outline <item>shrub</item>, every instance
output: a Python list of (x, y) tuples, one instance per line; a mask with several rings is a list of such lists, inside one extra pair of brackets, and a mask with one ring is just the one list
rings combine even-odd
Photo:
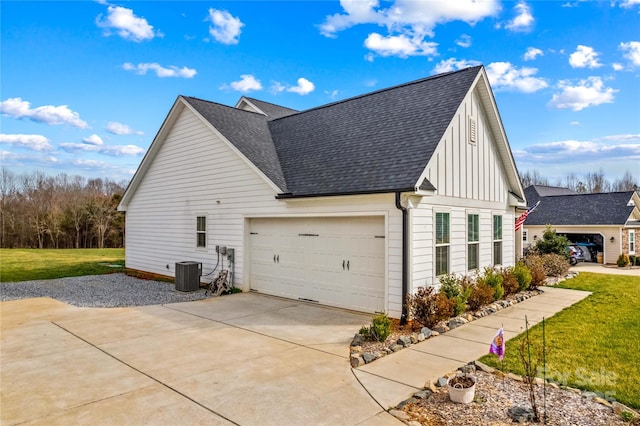
[(501, 272), (503, 278), (502, 287), (503, 285), (505, 295), (509, 295), (517, 293), (519, 290), (519, 282), (516, 276), (513, 272), (514, 268), (504, 268)]
[(490, 287), (494, 290), (493, 301), (498, 300), (502, 298), (504, 294), (503, 281), (503, 277), (500, 272), (496, 269), (492, 267), (487, 267), (484, 271), (484, 275), (478, 278), (478, 282), (484, 283)]
[(561, 276), (565, 275), (568, 271), (570, 266), (566, 258), (560, 255), (553, 253), (549, 254), (542, 255), (542, 260), (544, 267), (545, 272), (547, 276)]
[(629, 255), (629, 265), (633, 266), (634, 265), (636, 264), (636, 256), (634, 255)]
[(629, 259), (628, 255), (623, 253), (624, 254), (620, 254), (616, 262), (618, 267), (626, 267), (628, 264), (629, 266)]
[(420, 287), (416, 293), (407, 297), (407, 309), (411, 317), (425, 327), (432, 328), (440, 322), (453, 316), (455, 302), (447, 297), (445, 293), (436, 293), (433, 287)]
[(386, 313), (380, 313), (373, 318), (371, 326), (369, 328), (368, 333), (371, 338), (377, 341), (381, 342), (385, 341), (391, 332), (391, 321)]
[(447, 274), (440, 277), (440, 283), (441, 285), (440, 292), (445, 294), (447, 298), (454, 302), (454, 309), (453, 316), (456, 316), (466, 311), (467, 300), (470, 293), (468, 286), (463, 287), (462, 282), (468, 278), (459, 279), (453, 274)]
[(482, 282), (477, 282), (476, 284), (470, 287), (471, 291), (468, 300), (469, 306), (471, 310), (475, 311), (479, 309), (483, 306), (487, 305), (493, 302), (494, 298), (495, 290), (491, 287), (487, 285)]
[(523, 291), (528, 289), (530, 285), (532, 280), (532, 276), (531, 272), (527, 266), (525, 265), (524, 261), (520, 260), (515, 265), (512, 270), (513, 275), (517, 278), (519, 288), (518, 289), (519, 291)]
[(541, 255), (554, 253), (563, 256), (568, 260), (570, 255), (568, 251), (569, 242), (566, 237), (557, 235), (555, 230), (549, 225), (547, 225), (542, 238), (538, 240), (535, 246), (535, 253)]
[(532, 278), (529, 289), (535, 289), (544, 284), (546, 279), (546, 274), (543, 261), (541, 256), (535, 255), (526, 256), (525, 263), (530, 272)]

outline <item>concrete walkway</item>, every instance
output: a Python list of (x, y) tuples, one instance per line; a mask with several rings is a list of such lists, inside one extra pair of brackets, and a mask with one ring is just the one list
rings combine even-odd
[(488, 316), (464, 325), (446, 333), (409, 347), (355, 370), (356, 376), (375, 400), (385, 408), (392, 408), (435, 380), (467, 363), (475, 360), (487, 354), (491, 341), (500, 327), (504, 328), (505, 339), (509, 340), (525, 330), (525, 315), (532, 326), (587, 297), (589, 292), (548, 287), (543, 287), (544, 293)]
[(619, 275), (636, 276), (640, 278), (640, 266), (620, 268), (614, 265), (604, 265), (596, 263), (586, 262), (582, 262), (570, 268), (570, 271), (575, 272), (588, 272), (604, 274)]

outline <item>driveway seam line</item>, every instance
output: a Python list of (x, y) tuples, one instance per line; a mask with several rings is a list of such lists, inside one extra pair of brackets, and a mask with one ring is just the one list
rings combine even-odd
[(165, 383), (131, 365), (85, 339), (53, 321), (51, 323), (68, 333), (108, 356), (133, 370), (145, 376), (164, 387), (170, 390), (201, 407), (215, 415), (220, 417), (238, 426), (241, 425), (206, 406), (194, 399)]
[[(355, 370), (386, 380), (412, 388), (417, 390), (418, 391), (419, 391), (425, 388), (420, 388), (400, 381), (398, 380), (383, 376), (379, 374), (373, 373), (369, 371), (367, 371), (356, 369), (352, 367), (352, 369), (351, 367), (352, 372), (358, 381), (368, 393), (368, 390), (364, 387), (355, 374), (354, 371)], [(372, 396), (372, 397), (376, 402), (377, 404), (377, 400)]]

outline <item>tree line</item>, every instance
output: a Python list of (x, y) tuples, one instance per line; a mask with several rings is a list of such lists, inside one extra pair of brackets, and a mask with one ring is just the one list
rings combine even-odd
[(629, 171), (626, 171), (623, 177), (612, 182), (606, 178), (602, 169), (596, 172), (589, 172), (580, 177), (574, 173), (568, 173), (564, 178), (558, 179), (553, 183), (548, 179), (540, 174), (537, 170), (521, 172), (520, 177), (523, 188), (533, 185), (553, 186), (567, 188), (579, 193), (592, 193), (615, 192), (638, 190), (639, 186)]
[(86, 179), (80, 176), (72, 176), (62, 173), (55, 176), (48, 176), (41, 172), (16, 174), (2, 167), (0, 179), (0, 248), (93, 248), (122, 247), (124, 242), (124, 212), (117, 212), (117, 207), (126, 187), (126, 182), (116, 182), (109, 179)]

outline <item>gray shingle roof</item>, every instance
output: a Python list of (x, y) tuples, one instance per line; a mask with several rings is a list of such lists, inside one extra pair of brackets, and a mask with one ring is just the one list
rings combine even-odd
[(527, 201), (529, 206), (532, 206), (536, 204), (538, 200), (542, 197), (560, 195), (567, 195), (576, 194), (576, 192), (568, 188), (548, 186), (542, 185), (531, 185), (524, 189)]
[[(262, 115), (188, 97), (184, 97), (193, 107), (289, 196), (294, 197), (339, 194), (388, 192), (412, 190), (464, 98), (470, 89), (482, 67), (478, 66), (434, 76), (297, 113), (293, 110), (253, 99), (247, 98), (266, 113), (280, 118), (269, 118)], [(421, 182), (421, 188), (434, 189), (429, 181)]]
[(182, 97), (230, 141), (245, 156), (282, 190), (286, 190), (287, 186), (268, 127), (268, 118), (263, 115), (191, 97)]
[[(526, 217), (525, 225), (622, 225), (626, 224), (635, 206), (627, 206), (633, 195), (633, 191), (621, 192), (561, 195), (540, 197), (540, 205)], [(528, 203), (531, 203), (527, 194)]]

